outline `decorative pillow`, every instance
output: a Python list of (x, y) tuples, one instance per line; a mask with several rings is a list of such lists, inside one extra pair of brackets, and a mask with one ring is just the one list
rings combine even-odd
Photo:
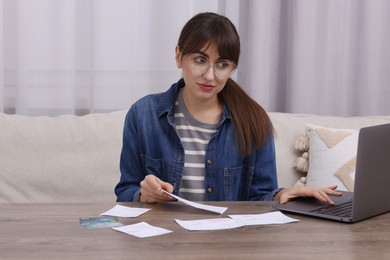
[(354, 187), (355, 170), (358, 138), (359, 130), (347, 129), (341, 129), (331, 128), (314, 125), (306, 125), (306, 130), (309, 140), (309, 165), (306, 184), (313, 187), (321, 187), (337, 185), (339, 190), (353, 191)]

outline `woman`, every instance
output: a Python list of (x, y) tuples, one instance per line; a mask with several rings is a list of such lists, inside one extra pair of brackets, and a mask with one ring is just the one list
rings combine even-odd
[(240, 52), (240, 39), (235, 27), (226, 17), (213, 13), (201, 13), (189, 20), (183, 28), (176, 47), (176, 64), (181, 69), (183, 78), (173, 85), (164, 93), (149, 95), (136, 102), (128, 112), (125, 121), (123, 137), (123, 145), (120, 164), (121, 178), (115, 189), (118, 201), (138, 201), (152, 203), (174, 199), (161, 190), (170, 192), (191, 200), (278, 200), (282, 204), (297, 196), (312, 196), (332, 204), (328, 194), (340, 195), (335, 186), (318, 189), (309, 187), (278, 189), (277, 182), (273, 128), (269, 117), (262, 107), (249, 97), (237, 83), (230, 78), (238, 64)]

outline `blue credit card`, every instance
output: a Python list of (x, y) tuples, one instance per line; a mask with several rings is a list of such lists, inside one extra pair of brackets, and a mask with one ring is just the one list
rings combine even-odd
[(122, 223), (120, 223), (117, 217), (84, 217), (79, 220), (81, 226), (88, 229), (93, 229), (111, 227), (115, 227), (122, 226)]

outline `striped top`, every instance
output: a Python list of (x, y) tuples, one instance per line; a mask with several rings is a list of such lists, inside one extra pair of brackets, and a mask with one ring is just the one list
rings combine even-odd
[(204, 183), (205, 177), (205, 154), (209, 140), (216, 134), (216, 130), (217, 124), (208, 124), (202, 123), (194, 119), (184, 104), (182, 90), (181, 89), (177, 100), (175, 104), (175, 113), (174, 120), (178, 134), (184, 149), (185, 155), (185, 161), (183, 174), (180, 187), (180, 196), (186, 199), (194, 201), (204, 201), (205, 187)]

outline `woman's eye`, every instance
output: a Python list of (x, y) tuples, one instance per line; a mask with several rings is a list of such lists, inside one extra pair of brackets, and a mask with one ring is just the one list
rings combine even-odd
[(220, 69), (224, 69), (229, 67), (230, 65), (230, 63), (226, 62), (219, 62), (216, 64), (216, 68), (217, 67)]
[(195, 59), (194, 57), (194, 61), (197, 63), (202, 64), (206, 62), (206, 60), (205, 59), (200, 57), (196, 57)]

